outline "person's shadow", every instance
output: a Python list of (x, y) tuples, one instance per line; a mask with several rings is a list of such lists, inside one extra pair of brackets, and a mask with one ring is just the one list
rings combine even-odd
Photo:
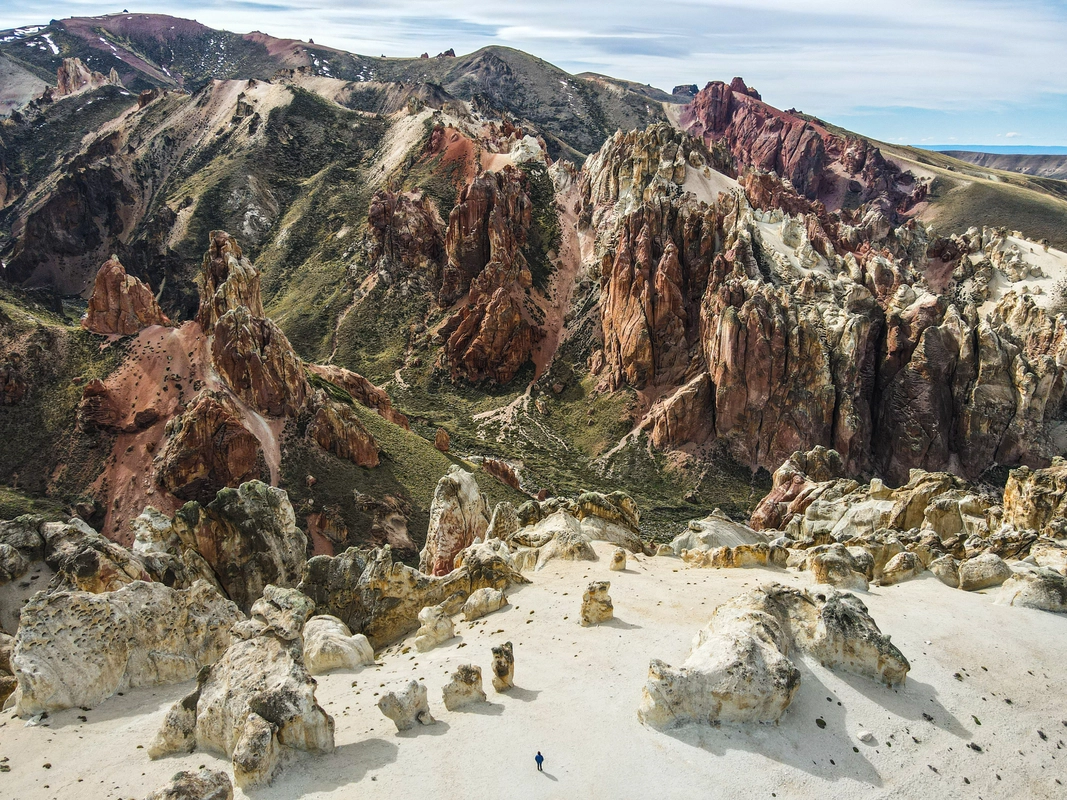
[(544, 776), (557, 783), (559, 779), (552, 774), (544, 770), (540, 770)]

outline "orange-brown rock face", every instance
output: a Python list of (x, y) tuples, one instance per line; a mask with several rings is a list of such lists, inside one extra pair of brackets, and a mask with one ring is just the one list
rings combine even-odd
[(349, 460), (359, 466), (370, 467), (378, 466), (379, 462), (378, 448), (374, 439), (362, 424), (356, 414), (348, 406), (323, 399), (307, 429), (307, 435), (315, 441), (325, 450), (340, 458)]
[(817, 447), (807, 452), (799, 451), (792, 454), (774, 473), (771, 491), (761, 500), (751, 516), (750, 525), (754, 530), (782, 530), (793, 516), (804, 512), (813, 499), (812, 494), (821, 484), (845, 476), (844, 466), (838, 453), (823, 447)]
[(308, 395), (308, 387), (302, 365), (284, 334), (269, 318), (252, 316), (245, 307), (238, 307), (224, 314), (215, 325), (212, 343), (212, 362), (231, 390), (257, 410), (270, 416), (294, 416), (300, 411)]
[(89, 299), (87, 312), (81, 325), (94, 333), (128, 335), (134, 334), (151, 325), (166, 325), (171, 323), (159, 306), (149, 287), (137, 278), (128, 275), (117, 257), (114, 256), (102, 265), (96, 277), (93, 292)]
[(403, 284), (425, 290), (437, 285), (445, 256), (443, 226), (431, 202), (425, 197), (405, 193), (397, 195), (382, 189), (372, 197), (368, 217), (369, 232), (368, 259), (382, 281), (388, 285)]
[(360, 404), (375, 411), (383, 418), (409, 431), (411, 427), (406, 416), (393, 408), (391, 400), (386, 392), (373, 384), (363, 376), (349, 370), (332, 365), (318, 365), (308, 364), (307, 369), (347, 392)]
[(101, 87), (109, 84), (122, 86), (117, 74), (113, 68), (109, 76), (91, 70), (78, 58), (64, 58), (61, 65), (57, 70), (57, 86), (55, 96), (66, 96)]
[(448, 260), (443, 272), (439, 302), (446, 307), (467, 294), (467, 302), (442, 326), (441, 335), (445, 338), (444, 357), (453, 376), (476, 382), (487, 379), (503, 384), (511, 380), (520, 367), (530, 359), (532, 347), (542, 336), (540, 329), (533, 325), (524, 307), (526, 292), (532, 285), (532, 277), (522, 252), (531, 221), (532, 204), (523, 187), (523, 178), (518, 170), (508, 167), (497, 173), (484, 173), (464, 189), (450, 216), (445, 244)]
[(181, 416), (177, 417), (168, 424), (168, 438), (161, 454), (157, 477), (158, 485), (182, 499), (210, 502), (223, 487), (235, 487), (249, 480), (265, 478), (266, 468), (259, 441), (242, 423), (240, 413), (232, 401), (222, 393), (206, 391), (200, 394)]
[(200, 305), (198, 319), (205, 332), (212, 332), (215, 324), (226, 312), (239, 307), (245, 307), (252, 317), (265, 317), (261, 296), (259, 274), (248, 259), (243, 257), (241, 249), (236, 240), (224, 231), (211, 231), (209, 248), (204, 257), (201, 272)]

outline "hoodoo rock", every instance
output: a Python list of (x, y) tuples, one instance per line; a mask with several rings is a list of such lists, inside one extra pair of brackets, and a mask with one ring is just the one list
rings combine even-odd
[(162, 311), (148, 286), (137, 278), (128, 275), (117, 257), (113, 255), (98, 271), (86, 314), (81, 323), (84, 328), (98, 334), (132, 335), (151, 325), (169, 325), (170, 321)]
[(406, 731), (417, 725), (431, 725), (437, 723), (431, 714), (428, 704), (427, 690), (425, 684), (416, 680), (412, 680), (401, 687), (383, 694), (377, 704), (382, 713), (394, 722), (398, 731)]
[(692, 723), (776, 722), (788, 707), (800, 685), (800, 672), (787, 656), (793, 648), (817, 658), (825, 667), (840, 667), (891, 686), (903, 681), (910, 667), (906, 659), (879, 629), (857, 598), (831, 589), (805, 592), (773, 584), (738, 596), (717, 608), (707, 626), (698, 633), (688, 660), (679, 669), (653, 659), (638, 716), (643, 723), (661, 730)]
[(269, 477), (259, 439), (245, 427), (240, 411), (232, 399), (224, 393), (207, 391), (197, 396), (184, 413), (170, 421), (165, 428), (167, 436), (156, 473), (156, 479), (160, 486), (181, 499), (210, 502), (222, 488), (235, 487), (252, 479)]
[(425, 545), (420, 555), (420, 571), (440, 577), (452, 571), (456, 554), (472, 544), (476, 538), (483, 538), (489, 524), (489, 515), (487, 503), (479, 488), (474, 475), (453, 464), (448, 472), (438, 483), (431, 503), (429, 528)]
[(580, 623), (583, 627), (595, 626), (613, 619), (613, 605), (608, 592), (611, 582), (603, 581), (597, 581), (589, 584), (583, 595), (581, 604)]
[(37, 593), (23, 608), (11, 659), (18, 681), (15, 702), (17, 713), (23, 716), (72, 707), (94, 707), (118, 692), (137, 687), (177, 683), (193, 678), (202, 667), (216, 661), (230, 644), (230, 626), (244, 618), (235, 605), (205, 583), (198, 583), (188, 590), (175, 590), (158, 583), (136, 582), (115, 591), (99, 594), (80, 592)]
[(493, 659), (492, 667), (493, 671), (493, 687), (498, 692), (504, 692), (514, 687), (514, 650), (511, 642), (507, 642), (502, 645), (492, 647), (491, 651)]
[(482, 687), (482, 673), (480, 667), (473, 665), (461, 665), (452, 674), (449, 681), (443, 688), (443, 701), (447, 710), (454, 711), (469, 705), (486, 702), (486, 695)]
[(244, 790), (267, 785), (294, 750), (326, 754), (334, 748), (334, 720), (315, 702), (315, 682), (303, 665), (300, 629), (314, 606), (305, 598), (299, 600), (297, 591), (269, 589), (253, 611), (252, 619), (233, 630), (238, 637), (217, 662), (199, 671), (197, 687), (168, 711), (161, 728), (147, 753), (154, 759), (173, 754), (193, 752), (197, 747), (225, 754), (232, 759), (235, 784)]

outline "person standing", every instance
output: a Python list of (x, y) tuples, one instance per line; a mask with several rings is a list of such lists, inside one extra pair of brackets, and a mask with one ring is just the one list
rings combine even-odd
[(537, 771), (543, 771), (543, 764), (544, 758), (540, 751), (538, 751), (535, 757), (535, 761), (537, 766)]

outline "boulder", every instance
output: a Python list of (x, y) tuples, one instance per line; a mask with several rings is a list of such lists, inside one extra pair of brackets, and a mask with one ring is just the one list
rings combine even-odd
[(506, 595), (500, 590), (487, 587), (474, 591), (463, 605), (462, 610), (465, 620), (470, 621), (483, 617), (504, 607), (508, 603)]
[(361, 634), (352, 635), (347, 626), (338, 618), (328, 615), (320, 615), (309, 618), (303, 629), (303, 656), (305, 665), (311, 675), (325, 674), (335, 669), (355, 669), (361, 666), (368, 666), (374, 663), (374, 651), (366, 637)]
[(472, 665), (461, 665), (452, 674), (449, 681), (443, 688), (443, 701), (447, 710), (454, 711), (469, 705), (486, 702), (486, 695), (482, 687), (482, 675), (480, 667)]
[(840, 545), (833, 545), (820, 552), (808, 556), (808, 568), (812, 573), (815, 583), (830, 585), (848, 590), (868, 590), (868, 582), (866, 573), (849, 550)]
[(430, 725), (437, 723), (429, 711), (426, 684), (416, 680), (411, 680), (404, 685), (383, 694), (377, 705), (384, 715), (394, 722), (398, 731), (407, 731), (417, 724)]
[(1038, 547), (1033, 547), (1030, 551), (1030, 555), (1037, 565), (1054, 569), (1063, 575), (1067, 575), (1067, 547), (1055, 546), (1042, 546)]
[(627, 551), (623, 548), (619, 547), (613, 552), (609, 566), (609, 570), (614, 571), (623, 571), (626, 569), (627, 561)]
[(420, 555), (420, 571), (440, 577), (452, 571), (455, 557), (461, 550), (471, 545), (476, 538), (483, 538), (490, 522), (486, 501), (480, 490), (473, 474), (454, 464), (438, 483), (431, 502), (429, 527), (425, 546)]
[(994, 602), (998, 604), (1016, 606), (1058, 613), (1067, 613), (1067, 578), (1052, 569), (1044, 567), (1029, 567), (1016, 570), (998, 589)]
[(495, 646), (491, 649), (493, 660), (492, 666), (493, 672), (493, 687), (498, 692), (504, 692), (514, 687), (514, 653), (511, 641), (499, 646)]
[(435, 435), (434, 444), (436, 449), (443, 453), (448, 453), (450, 446), (450, 436), (446, 430), (439, 427)]
[(94, 707), (115, 693), (138, 687), (177, 683), (192, 679), (202, 667), (215, 662), (230, 644), (230, 627), (243, 618), (237, 607), (204, 582), (179, 591), (160, 584), (137, 581), (112, 592), (93, 594), (82, 592), (37, 593), (23, 608), (11, 661), (19, 684), (15, 699), (17, 713), (23, 716), (73, 707)]
[(128, 275), (117, 256), (113, 256), (102, 265), (96, 276), (93, 291), (89, 298), (87, 312), (81, 323), (85, 329), (100, 334), (132, 335), (151, 325), (169, 325), (170, 321), (162, 311), (148, 286), (137, 278)]
[(914, 577), (923, 571), (923, 564), (917, 555), (912, 552), (906, 551), (894, 555), (885, 565), (881, 572), (878, 584), (885, 586), (896, 584)]
[(953, 556), (945, 555), (932, 561), (929, 565), (929, 569), (942, 583), (953, 588), (959, 588), (960, 583), (959, 570), (959, 563)]
[(984, 553), (961, 562), (958, 567), (959, 581), (959, 588), (966, 591), (975, 591), (1000, 585), (1012, 576), (1012, 570), (1000, 557), (992, 553)]
[(183, 771), (176, 773), (168, 784), (147, 795), (145, 800), (233, 800), (233, 786), (228, 774), (222, 771), (201, 768), (199, 772)]
[(697, 634), (688, 660), (678, 669), (653, 659), (637, 716), (645, 724), (662, 730), (693, 722), (701, 723), (776, 722), (790, 704), (800, 684), (800, 671), (787, 657), (792, 647), (816, 658), (828, 668), (838, 667), (892, 685), (902, 682), (910, 666), (902, 654), (879, 630), (860, 600), (829, 587), (803, 591), (772, 584), (738, 596), (716, 608), (708, 625)]
[(416, 648), (419, 652), (426, 652), (455, 636), (452, 618), (442, 605), (423, 607), (417, 616), (421, 625), (416, 632), (414, 643)]
[(542, 570), (552, 559), (558, 559), (570, 561), (594, 561), (599, 560), (589, 540), (583, 533), (560, 532), (539, 550), (535, 570)]
[(253, 610), (252, 624), (234, 627), (236, 639), (216, 663), (199, 671), (197, 688), (171, 707), (147, 754), (153, 759), (176, 753), (190, 753), (198, 747), (231, 756), (236, 786), (245, 790), (268, 785), (285, 761), (297, 751), (324, 753), (334, 750), (334, 721), (316, 702), (314, 692), (316, 683), (304, 666), (300, 631), (314, 604), (294, 591), (271, 588)]
[(766, 536), (746, 526), (734, 522), (717, 510), (702, 520), (691, 520), (687, 526), (687, 530), (677, 536), (671, 541), (670, 546), (676, 555), (681, 555), (683, 551), (705, 551), (723, 547), (734, 547), (742, 545), (766, 544), (768, 540)]
[(611, 582), (603, 581), (596, 581), (590, 583), (583, 594), (580, 615), (580, 624), (584, 627), (590, 627), (611, 620), (613, 616), (613, 605), (608, 592)]

